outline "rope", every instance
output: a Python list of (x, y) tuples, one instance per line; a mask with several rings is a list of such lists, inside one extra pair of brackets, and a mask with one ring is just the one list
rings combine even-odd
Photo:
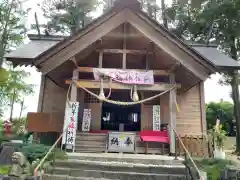
[(103, 99), (99, 97), (100, 96), (94, 93), (82, 86), (81, 85), (78, 81), (73, 79), (72, 82), (69, 87), (67, 97), (67, 101), (70, 102), (69, 99), (69, 95), (70, 89), (74, 83), (77, 87), (81, 88), (88, 93), (101, 101), (105, 101), (105, 102), (117, 105), (127, 106), (139, 104), (144, 103), (148, 101), (150, 101), (156, 98), (161, 96), (161, 95), (165, 94), (170, 91), (176, 88), (176, 85), (175, 85), (167, 90), (165, 90), (165, 91), (153, 96), (139, 101), (133, 102), (127, 102), (117, 101), (111, 100), (104, 98)]

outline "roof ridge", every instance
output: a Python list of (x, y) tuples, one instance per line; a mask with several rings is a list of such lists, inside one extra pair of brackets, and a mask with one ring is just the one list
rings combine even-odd
[(41, 40), (56, 41), (60, 41), (70, 36), (56, 35), (41, 35), (33, 34), (29, 34), (27, 35), (30, 40)]

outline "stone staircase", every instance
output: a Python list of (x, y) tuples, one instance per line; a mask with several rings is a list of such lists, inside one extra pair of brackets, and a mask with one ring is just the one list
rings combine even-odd
[[(78, 132), (76, 136), (76, 141), (75, 152), (80, 153), (101, 153), (106, 151), (107, 134), (101, 133), (90, 133)], [(160, 143), (148, 143), (148, 153), (151, 154), (169, 154), (169, 147), (164, 147), (166, 148), (162, 149), (162, 144)], [(136, 139), (136, 153), (141, 154), (145, 153), (145, 145), (144, 143), (140, 141), (140, 138), (137, 134)], [(167, 146), (169, 145), (164, 145)]]
[(88, 153), (92, 152), (94, 153), (98, 153), (105, 152), (106, 148), (106, 145), (107, 135), (102, 133), (88, 133), (78, 132), (76, 136), (75, 152), (80, 153), (88, 152)]
[(182, 160), (174, 160), (173, 157), (164, 156), (156, 155), (144, 155), (130, 154), (98, 153), (71, 153), (66, 161), (58, 160), (56, 161), (53, 168), (44, 174), (42, 178), (44, 180), (101, 180), (166, 180), (179, 180), (192, 179), (188, 176), (186, 176), (187, 172), (185, 167), (182, 163)]

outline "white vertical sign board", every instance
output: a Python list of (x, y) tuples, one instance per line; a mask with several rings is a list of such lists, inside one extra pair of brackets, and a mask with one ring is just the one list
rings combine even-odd
[(91, 109), (84, 109), (83, 115), (82, 128), (83, 133), (84, 132), (88, 132), (90, 130), (91, 118)]
[(63, 131), (65, 131), (62, 138), (62, 144), (65, 144), (67, 146), (71, 146), (72, 148), (75, 144), (76, 133), (77, 127), (78, 116), (79, 102), (67, 102), (66, 105), (64, 121), (64, 124)]
[(160, 131), (161, 130), (161, 126), (160, 113), (160, 105), (154, 105), (153, 108), (153, 131)]

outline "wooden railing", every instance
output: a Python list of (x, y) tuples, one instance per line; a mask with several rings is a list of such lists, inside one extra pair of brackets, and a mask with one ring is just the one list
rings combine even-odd
[(193, 159), (186, 147), (181, 139), (181, 138), (178, 134), (176, 130), (169, 125), (170, 126), (168, 126), (171, 131), (172, 129), (176, 137), (174, 138), (175, 140), (175, 159), (179, 158), (177, 157), (177, 153), (176, 140), (178, 139), (185, 153), (184, 152), (184, 157), (186, 162), (185, 162), (186, 164), (185, 165), (187, 169), (188, 169), (192, 179), (192, 180), (196, 179), (192, 176), (191, 172), (191, 168), (187, 165), (187, 161), (188, 157), (189, 159), (197, 173), (197, 177), (198, 175), (197, 179), (202, 180), (203, 180), (201, 176), (201, 173), (199, 169)]

